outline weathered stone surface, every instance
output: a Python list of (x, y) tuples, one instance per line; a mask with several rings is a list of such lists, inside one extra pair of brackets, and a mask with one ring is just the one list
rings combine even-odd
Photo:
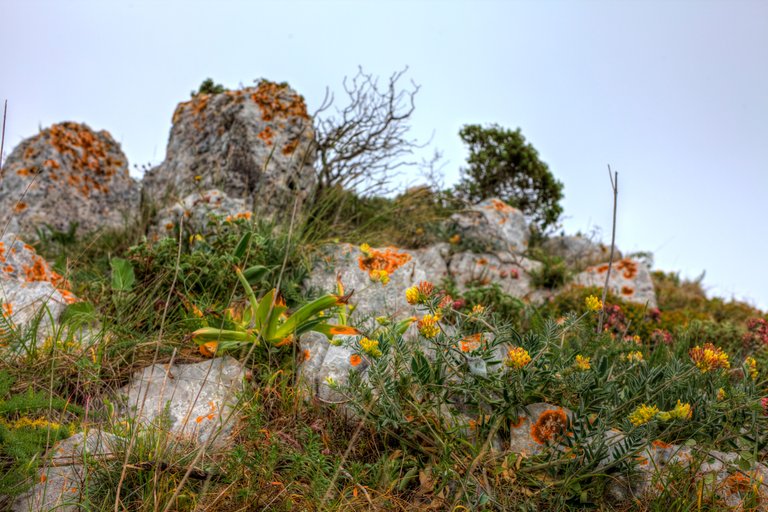
[(155, 223), (150, 229), (150, 237), (155, 240), (168, 235), (176, 236), (179, 226), (183, 223), (185, 232), (200, 234), (208, 233), (211, 223), (215, 223), (217, 218), (222, 221), (241, 219), (250, 219), (252, 214), (246, 208), (244, 199), (231, 198), (217, 188), (202, 192), (194, 192), (181, 200), (161, 210), (157, 215)]
[(314, 191), (316, 175), (312, 165), (315, 155), (313, 126), (302, 97), (286, 85), (263, 81), (256, 86), (217, 94), (200, 94), (188, 101), (179, 104), (175, 112), (165, 160), (161, 165), (149, 171), (144, 178), (144, 196), (163, 207), (200, 190), (219, 189), (233, 199), (245, 199), (247, 209), (267, 216), (290, 217), (295, 200), (300, 204)]
[(517, 423), (512, 426), (506, 445), (511, 452), (524, 454), (528, 456), (539, 453), (547, 447), (547, 443), (556, 441), (566, 432), (566, 424), (572, 416), (572, 412), (564, 408), (544, 403), (535, 403), (525, 406), (526, 412), (519, 417)]
[(344, 398), (330, 387), (328, 379), (331, 379), (340, 385), (344, 385), (348, 382), (348, 378), (351, 371), (364, 372), (367, 368), (367, 362), (362, 358), (357, 366), (353, 366), (350, 359), (356, 352), (350, 347), (332, 345), (326, 336), (316, 332), (310, 332), (303, 335), (300, 342), (302, 363), (298, 371), (299, 381), (307, 387), (312, 396), (316, 396), (323, 401), (334, 402), (340, 401)]
[[(610, 247), (600, 243), (596, 243), (586, 237), (580, 236), (556, 236), (548, 239), (542, 244), (542, 248), (550, 255), (562, 258), (570, 267), (583, 268), (587, 266), (597, 264), (608, 260), (610, 256)], [(622, 259), (622, 256), (619, 250), (614, 248), (614, 261)]]
[(454, 214), (450, 221), (453, 227), (463, 242), (475, 245), (481, 250), (492, 251), (508, 251), (520, 253), (525, 251), (528, 247), (529, 231), (524, 216), (521, 211), (508, 205), (499, 199), (487, 199), (459, 213)]
[(340, 244), (327, 247), (325, 254), (313, 270), (306, 286), (327, 293), (335, 290), (337, 274), (341, 279), (347, 292), (354, 291), (351, 301), (356, 307), (352, 317), (356, 322), (382, 315), (391, 315), (398, 319), (413, 315), (415, 309), (405, 300), (405, 290), (421, 281), (430, 281), (437, 284), (447, 272), (447, 267), (443, 256), (447, 254), (447, 244), (439, 244), (425, 249), (413, 250), (395, 250), (399, 253), (406, 254), (410, 257), (409, 261), (390, 274), (390, 282), (386, 285), (376, 282), (372, 282), (367, 271), (360, 268), (359, 260), (361, 253), (358, 247), (348, 244)]
[(84, 455), (96, 459), (110, 456), (122, 441), (119, 437), (94, 429), (86, 433), (82, 432), (59, 442), (54, 445), (43, 468), (40, 470), (38, 482), (28, 491), (16, 499), (12, 507), (13, 512), (39, 512), (53, 510), (57, 512), (73, 512), (81, 509), (82, 497), (86, 480), (86, 470), (83, 464)]
[(463, 291), (472, 285), (489, 285), (493, 283), (498, 283), (503, 291), (512, 296), (520, 298), (531, 298), (533, 290), (530, 273), (543, 265), (539, 262), (507, 252), (477, 254), (470, 251), (454, 254), (449, 263), (449, 274), (454, 278), (459, 289)]
[(124, 412), (144, 424), (161, 428), (164, 424), (167, 409), (170, 433), (202, 443), (213, 437), (209, 445), (223, 448), (236, 419), (232, 413), (238, 391), (241, 389), (244, 375), (239, 363), (231, 357), (227, 356), (195, 364), (163, 365), (157, 364), (145, 368), (134, 375), (131, 383), (120, 390), (119, 394), (128, 396)]
[[(77, 300), (67, 289), (69, 285), (63, 277), (52, 270), (46, 261), (35, 252), (34, 248), (23, 242), (12, 233), (7, 233), (0, 241), (0, 299), (3, 319), (16, 327), (23, 328), (28, 326), (33, 319), (40, 316), (40, 323), (38, 327), (38, 338), (45, 338), (51, 325), (50, 319), (57, 320), (68, 304)], [(6, 325), (0, 325), (0, 331), (5, 331)], [(0, 333), (0, 346), (4, 342)]]
[[(613, 263), (608, 287), (611, 292), (627, 301), (643, 304), (647, 304), (649, 308), (657, 308), (657, 302), (651, 274), (647, 266), (638, 260), (623, 259)], [(605, 278), (608, 267), (608, 262), (590, 267), (574, 277), (574, 284), (590, 287), (601, 287), (605, 285)]]
[(129, 176), (127, 160), (119, 145), (107, 131), (94, 131), (84, 124), (64, 122), (43, 130), (39, 134), (24, 140), (8, 156), (0, 183), (0, 225), (8, 225), (8, 230), (22, 234), (27, 237), (36, 236), (36, 228), (47, 224), (60, 231), (67, 231), (72, 223), (78, 223), (78, 234), (105, 228), (121, 228), (130, 222), (137, 214), (140, 197), (139, 184)]

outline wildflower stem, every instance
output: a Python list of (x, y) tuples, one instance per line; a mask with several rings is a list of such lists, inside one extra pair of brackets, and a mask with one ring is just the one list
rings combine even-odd
[(607, 291), (611, 272), (615, 248), (616, 221), (617, 213), (618, 179), (618, 172), (612, 173), (610, 166), (608, 164), (609, 177), (611, 181), (611, 185), (613, 192), (613, 208), (612, 229), (611, 246), (608, 267), (606, 274), (605, 284), (603, 289), (602, 302), (602, 308), (600, 312), (597, 330), (598, 335), (602, 332), (603, 323), (605, 311), (605, 303), (607, 295)]

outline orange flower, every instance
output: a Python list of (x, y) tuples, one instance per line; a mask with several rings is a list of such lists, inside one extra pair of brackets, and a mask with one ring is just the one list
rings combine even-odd
[(544, 444), (556, 440), (565, 432), (567, 424), (567, 417), (565, 413), (561, 408), (556, 410), (547, 410), (542, 413), (534, 425), (532, 425), (530, 433), (534, 441), (540, 444)]
[(358, 335), (359, 331), (355, 328), (350, 326), (332, 326), (330, 329), (330, 333), (333, 335)]
[(461, 339), (459, 343), (460, 350), (463, 352), (471, 352), (480, 348), (482, 340), (482, 333), (478, 333), (471, 335), (467, 336)]
[(199, 351), (203, 356), (210, 357), (214, 356), (219, 342), (211, 341), (212, 342), (207, 342), (199, 346)]
[(352, 354), (349, 359), (350, 364), (354, 367), (358, 366), (362, 361), (362, 359), (360, 355), (356, 354)]

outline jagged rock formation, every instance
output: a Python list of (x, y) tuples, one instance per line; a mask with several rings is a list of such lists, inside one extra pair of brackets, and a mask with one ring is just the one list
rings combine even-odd
[(73, 223), (78, 223), (77, 233), (90, 232), (100, 229), (125, 227), (136, 215), (140, 197), (139, 184), (129, 176), (127, 160), (119, 145), (107, 131), (94, 131), (84, 124), (63, 122), (42, 130), (39, 134), (24, 140), (11, 152), (3, 168), (0, 184), (0, 225), (8, 226), (7, 230), (29, 237), (36, 236), (36, 230), (46, 224), (59, 231), (67, 231)]
[(289, 218), (295, 202), (300, 206), (313, 191), (316, 183), (316, 175), (312, 165), (315, 159), (314, 129), (303, 98), (285, 84), (262, 81), (257, 86), (215, 94), (198, 94), (189, 101), (180, 103), (175, 111), (165, 160), (161, 165), (149, 171), (144, 178), (144, 196), (163, 207), (194, 193), (215, 188), (234, 199), (244, 199), (248, 208), (262, 215)]

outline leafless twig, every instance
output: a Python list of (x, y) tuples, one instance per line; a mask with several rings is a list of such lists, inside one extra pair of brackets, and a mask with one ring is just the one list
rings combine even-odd
[(609, 176), (613, 193), (613, 208), (612, 229), (611, 246), (608, 267), (602, 297), (602, 308), (600, 312), (597, 330), (598, 334), (602, 332), (605, 310), (605, 304), (615, 249), (616, 220), (617, 214), (618, 179), (618, 173), (611, 170), (610, 165), (608, 165)]

